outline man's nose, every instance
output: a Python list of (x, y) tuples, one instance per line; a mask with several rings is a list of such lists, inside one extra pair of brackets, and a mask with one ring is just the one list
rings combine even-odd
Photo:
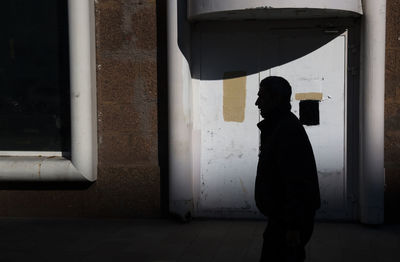
[(257, 98), (255, 102), (255, 105), (258, 106), (259, 102), (259, 98)]

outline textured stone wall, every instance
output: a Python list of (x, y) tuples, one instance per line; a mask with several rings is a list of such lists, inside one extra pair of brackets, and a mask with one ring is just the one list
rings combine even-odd
[(400, 199), (400, 0), (387, 0), (387, 21), (386, 54), (386, 73), (385, 96), (385, 165), (386, 177), (385, 204), (385, 216), (387, 222), (400, 222), (400, 211), (399, 207)]
[(103, 0), (98, 2), (96, 10), (97, 56), (97, 71), (99, 159), (99, 176), (98, 183), (114, 184), (112, 187), (118, 199), (130, 201), (132, 210), (146, 210), (153, 212), (159, 211), (159, 192), (160, 185), (158, 161), (157, 124), (157, 33), (156, 0)]
[(157, 8), (155, 0), (97, 0), (96, 5), (96, 42), (97, 64), (98, 122), (98, 180), (87, 188), (59, 188), (59, 185), (47, 185), (43, 188), (33, 185), (25, 185), (12, 190), (0, 190), (0, 216), (62, 216), (71, 217), (78, 216), (101, 217), (155, 217), (160, 215), (160, 175), (158, 159), (157, 83)]

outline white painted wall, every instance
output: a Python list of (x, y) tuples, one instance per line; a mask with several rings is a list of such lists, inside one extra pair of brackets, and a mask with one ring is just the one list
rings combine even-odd
[[(257, 160), (259, 143), (259, 134), (256, 125), (259, 120), (259, 116), (257, 108), (253, 106), (256, 97), (259, 78), (258, 74), (248, 75), (246, 81), (246, 99), (245, 118), (244, 122), (226, 122), (223, 118), (223, 92), (221, 80), (201, 81), (199, 95), (201, 130), (200, 189), (197, 210), (199, 215), (203, 214), (213, 216), (227, 215), (234, 216), (249, 216), (249, 213), (256, 211), (254, 204), (254, 182), (257, 164)], [(207, 58), (203, 65), (207, 66)]]
[[(244, 53), (240, 54), (237, 50), (246, 49), (253, 43), (255, 49), (259, 46), (256, 33), (244, 33), (238, 34), (225, 34), (213, 33), (201, 34), (201, 49), (197, 53), (201, 61), (199, 69), (201, 73), (200, 80), (195, 80), (197, 84), (194, 94), (194, 99), (196, 106), (194, 112), (194, 123), (195, 131), (200, 134), (198, 158), (194, 160), (199, 162), (197, 173), (199, 177), (194, 179), (197, 181), (196, 216), (225, 216), (248, 217), (254, 216), (257, 212), (254, 205), (254, 176), (256, 171), (259, 142), (259, 134), (256, 125), (259, 121), (259, 115), (258, 110), (254, 105), (258, 90), (259, 77), (258, 73), (246, 76), (245, 118), (243, 122), (225, 122), (223, 115), (223, 72), (219, 80), (202, 80), (221, 70), (215, 67), (216, 58), (226, 57), (222, 64), (225, 72), (241, 70), (250, 71), (245, 68), (254, 66), (252, 58)], [(238, 68), (232, 60), (241, 60), (242, 67)], [(232, 58), (232, 53), (236, 53), (238, 55)], [(236, 43), (231, 45), (224, 45), (227, 43)]]

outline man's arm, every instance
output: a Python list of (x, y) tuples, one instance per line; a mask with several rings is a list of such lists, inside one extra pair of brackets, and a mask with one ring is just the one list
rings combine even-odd
[(309, 156), (307, 142), (304, 137), (303, 130), (295, 125), (295, 127), (287, 126), (282, 131), (279, 136), (279, 141), (277, 161), (278, 161), (279, 174), (282, 178), (284, 183), (284, 214), (284, 218), (288, 225), (289, 229), (299, 229), (300, 226), (306, 211), (306, 202), (307, 181), (309, 161), (312, 161)]

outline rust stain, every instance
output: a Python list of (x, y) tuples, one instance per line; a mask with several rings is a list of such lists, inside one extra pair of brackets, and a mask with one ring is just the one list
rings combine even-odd
[(39, 163), (38, 166), (38, 176), (40, 180), (41, 170), (41, 165), (43, 164)]
[(242, 71), (233, 71), (231, 72), (225, 72), (223, 78), (223, 113), (224, 121), (229, 122), (243, 122), (245, 118), (246, 86), (246, 72)]
[(241, 178), (239, 178), (242, 189), (242, 190), (246, 195), (247, 193), (247, 191)]

